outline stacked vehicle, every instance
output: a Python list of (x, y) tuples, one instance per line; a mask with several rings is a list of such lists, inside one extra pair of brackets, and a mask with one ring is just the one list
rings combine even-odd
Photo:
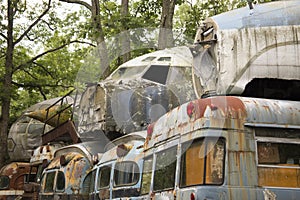
[(300, 92), (300, 49), (298, 35), (300, 35), (300, 2), (291, 0), (254, 5), (249, 1), (249, 7), (241, 8), (208, 18), (198, 30), (194, 44), (187, 47), (177, 47), (163, 50), (141, 56), (121, 65), (112, 75), (102, 82), (88, 85), (81, 97), (77, 112), (79, 120), (75, 123), (68, 121), (45, 133), (43, 143), (62, 140), (74, 143), (58, 149), (48, 166), (43, 170), (39, 195), (40, 199), (189, 199), (287, 199), (296, 199), (300, 194), (300, 153)]

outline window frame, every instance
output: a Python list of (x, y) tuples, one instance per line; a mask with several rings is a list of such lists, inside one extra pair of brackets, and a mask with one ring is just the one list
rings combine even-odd
[[(143, 160), (143, 167), (141, 177), (141, 185), (140, 187), (141, 195), (149, 194), (150, 190), (151, 192), (151, 188), (153, 173), (153, 169), (154, 165), (153, 167), (154, 161), (153, 154), (152, 154), (148, 156), (146, 156)], [(146, 172), (148, 173), (145, 174), (150, 174), (150, 179), (149, 188), (145, 188), (144, 183), (143, 185), (144, 181), (145, 167), (146, 166), (145, 163), (146, 160), (149, 161), (151, 160), (150, 170)], [(147, 190), (147, 192), (143, 192), (143, 190)]]
[[(163, 145), (162, 147), (168, 147), (158, 151), (157, 150), (154, 154), (154, 157), (153, 162), (154, 162), (153, 166), (154, 172), (152, 175), (152, 186), (151, 190), (155, 192), (159, 192), (163, 191), (172, 190), (175, 188), (176, 180), (176, 173), (178, 160), (177, 156), (178, 148), (178, 144), (176, 144), (174, 145), (167, 146)], [(158, 189), (154, 186), (156, 186), (155, 182), (157, 181), (155, 179), (157, 171), (158, 171), (157, 169), (158, 165), (157, 167), (158, 156), (169, 150), (173, 150), (174, 148), (175, 154), (173, 154), (175, 157), (174, 162), (171, 163), (174, 165), (174, 174), (171, 174), (174, 176), (172, 181), (173, 185), (171, 187), (167, 187), (159, 188)], [(168, 171), (167, 167), (165, 167), (161, 169)], [(168, 166), (170, 166), (169, 164)]]
[(259, 163), (259, 158), (258, 143), (265, 143), (278, 144), (295, 145), (299, 145), (300, 148), (300, 139), (294, 138), (286, 138), (268, 137), (255, 137), (256, 153), (256, 163), (257, 167), (277, 168), (295, 168), (300, 169), (300, 156), (299, 159), (299, 166), (282, 166), (279, 164), (288, 164), (286, 163), (281, 163), (275, 164)]
[[(182, 143), (181, 144), (181, 152), (179, 160), (180, 160), (179, 179), (179, 183), (178, 181), (179, 188), (184, 188), (196, 186), (218, 186), (223, 185), (225, 180), (226, 156), (226, 137), (204, 136), (202, 137), (194, 138), (194, 139), (186, 141)], [(206, 155), (204, 158), (203, 163), (203, 178), (202, 183), (188, 185), (188, 184), (183, 185), (181, 181), (182, 181), (183, 171), (183, 155), (185, 154), (185, 150), (183, 153), (184, 148), (186, 150), (190, 149), (183, 146), (189, 144), (188, 148), (189, 147), (196, 142), (200, 142), (198, 141), (203, 141), (204, 149), (204, 155)], [(219, 182), (221, 183), (207, 183), (207, 167), (207, 150), (208, 142), (210, 142), (205, 140), (207, 139), (217, 139), (217, 142), (222, 141), (223, 143), (223, 148), (222, 175), (222, 181)], [(212, 146), (215, 147), (215, 146), (216, 145)]]
[[(124, 161), (120, 162), (116, 162), (114, 166), (113, 175), (113, 187), (116, 188), (127, 186), (131, 186), (136, 185), (139, 181), (141, 177), (140, 167), (139, 167), (138, 163), (137, 163), (133, 161)], [(134, 167), (137, 167), (132, 169), (134, 170), (137, 169), (137, 172), (139, 173), (133, 173), (131, 178), (132, 178), (136, 181), (129, 183), (121, 184), (117, 185), (115, 179), (117, 173), (121, 171), (119, 170), (117, 170), (118, 165), (124, 164), (125, 163), (132, 163)]]
[[(64, 192), (66, 187), (66, 179), (65, 175), (63, 171), (58, 170), (56, 173), (55, 180), (55, 192)], [(58, 188), (58, 186), (61, 181), (58, 179), (60, 174), (63, 175), (64, 185), (63, 189)]]
[(10, 180), (9, 176), (5, 175), (1, 175), (0, 178), (3, 179), (4, 178), (6, 182), (8, 179), (8, 184), (5, 185), (5, 187), (1, 187), (0, 190), (8, 189), (10, 186)]
[[(46, 193), (53, 193), (55, 192), (55, 188), (54, 188), (56, 180), (56, 171), (48, 171), (44, 174), (43, 179), (44, 177), (44, 184), (43, 182), (44, 187), (43, 192)], [(52, 180), (53, 180), (52, 187), (51, 189), (49, 186), (49, 189), (50, 189), (52, 190), (48, 190), (47, 191), (48, 187), (46, 187), (47, 185), (47, 179), (49, 174), (54, 174), (54, 176)]]
[[(143, 79), (156, 83), (163, 85), (167, 85), (165, 84), (167, 83), (170, 71), (170, 67), (171, 68), (169, 65), (163, 64), (152, 64), (154, 65), (149, 65), (151, 66), (147, 67), (147, 70), (143, 72), (142, 76), (142, 80)], [(158, 81), (157, 79), (155, 80), (148, 77), (148, 78), (144, 76), (149, 74), (146, 74), (151, 72), (148, 72), (152, 69), (151, 68), (161, 68), (159, 67), (167, 68), (166, 72), (166, 76), (165, 77), (164, 82)], [(158, 69), (154, 69), (156, 70)], [(152, 73), (151, 74), (152, 76)]]
[[(105, 189), (109, 189), (111, 184), (109, 183), (111, 183), (111, 179), (113, 168), (112, 164), (107, 164), (109, 165), (104, 165), (100, 166), (98, 171), (97, 174), (97, 186), (96, 184), (97, 191), (99, 191)], [(100, 187), (101, 183), (101, 182), (100, 178), (102, 177), (100, 173), (101, 171), (101, 169), (105, 169), (106, 168), (110, 168), (109, 177), (109, 179), (108, 184), (107, 184), (104, 186)]]

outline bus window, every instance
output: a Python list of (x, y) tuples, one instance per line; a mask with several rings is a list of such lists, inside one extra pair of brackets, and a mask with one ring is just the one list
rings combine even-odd
[(134, 162), (117, 162), (115, 166), (114, 181), (114, 185), (117, 187), (127, 185), (132, 185), (136, 184), (139, 179), (139, 169), (138, 165)]
[(152, 169), (153, 157), (151, 156), (144, 159), (143, 169), (142, 180), (141, 190), (141, 194), (148, 194), (150, 190), (151, 180), (152, 173)]
[(223, 177), (225, 153), (225, 143), (224, 139), (220, 138), (203, 138), (192, 141), (194, 142), (188, 142), (182, 145), (183, 152), (181, 158), (180, 183), (180, 187), (184, 187), (188, 186), (208, 184), (219, 185), (223, 183)]
[(25, 181), (26, 183), (31, 182), (35, 182), (36, 178), (36, 174), (34, 174), (30, 173), (32, 174), (27, 174), (25, 178)]
[(5, 189), (9, 188), (9, 186), (10, 180), (8, 176), (0, 176), (0, 189)]
[(154, 177), (154, 183), (153, 187), (154, 191), (164, 190), (168, 189), (172, 189), (174, 188), (175, 180), (176, 166), (176, 162), (177, 146), (171, 148), (158, 153), (157, 152), (156, 159)]
[(258, 164), (258, 168), (259, 186), (286, 187), (300, 188), (300, 153), (300, 144), (280, 143), (276, 142), (258, 142), (257, 144)]
[(98, 178), (99, 176), (98, 181), (98, 189), (106, 188), (109, 187), (110, 179), (111, 170), (111, 166), (105, 166), (100, 168)]
[(44, 192), (53, 192), (54, 181), (55, 175), (55, 171), (51, 172), (50, 172), (46, 174), (45, 183), (45, 187)]
[(62, 171), (58, 171), (56, 182), (56, 191), (63, 191), (65, 188), (65, 177), (63, 172)]
[(94, 192), (95, 182), (95, 173), (96, 171), (94, 170), (90, 172), (89, 172), (85, 178), (83, 182), (82, 191), (83, 194), (88, 194)]

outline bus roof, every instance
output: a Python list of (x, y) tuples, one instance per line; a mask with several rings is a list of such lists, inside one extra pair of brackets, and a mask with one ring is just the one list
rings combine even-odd
[(170, 111), (148, 127), (148, 137), (146, 145), (148, 148), (158, 142), (162, 141), (180, 134), (184, 134), (195, 130), (207, 128), (218, 129), (238, 129), (242, 130), (246, 126), (267, 127), (300, 129), (300, 102), (295, 101), (277, 100), (245, 97), (223, 96), (216, 96), (203, 99), (195, 100), (184, 104)]

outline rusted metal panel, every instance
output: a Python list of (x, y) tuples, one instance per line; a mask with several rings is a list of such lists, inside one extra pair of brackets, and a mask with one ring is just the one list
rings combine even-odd
[(49, 162), (54, 158), (54, 154), (57, 149), (62, 147), (64, 145), (57, 143), (49, 145), (51, 144), (41, 146), (35, 149), (32, 156), (31, 155), (30, 164), (33, 165), (40, 164), (45, 160), (47, 160)]
[[(199, 29), (195, 39), (195, 43), (201, 43), (198, 54), (194, 59), (194, 74), (198, 83), (195, 86), (198, 92), (198, 98), (202, 95), (213, 93), (220, 94), (228, 94), (241, 95), (245, 90), (247, 84), (256, 78), (262, 78), (290, 80), (298, 80), (300, 79), (299, 40), (298, 36), (300, 31), (299, 22), (300, 13), (298, 11), (300, 7), (299, 1), (281, 1), (256, 5), (251, 16), (248, 8), (241, 8), (208, 18)], [(290, 84), (291, 91), (285, 90), (285, 94), (292, 95), (297, 88)], [(274, 97), (277, 94), (267, 94)], [(272, 93), (279, 93), (275, 89)]]
[[(108, 144), (105, 152), (102, 156), (98, 163), (105, 163), (114, 160), (118, 161), (118, 160), (122, 161), (127, 160), (140, 160), (143, 155), (139, 153), (143, 150), (142, 149), (146, 136), (146, 131), (139, 131), (141, 132), (137, 132), (131, 133), (127, 135), (117, 139)], [(131, 149), (127, 152), (125, 156), (123, 156), (119, 157), (117, 154), (117, 150), (119, 145), (123, 145), (121, 144), (131, 145)]]
[(282, 127), (299, 128), (300, 120), (300, 114), (299, 110), (300, 106), (300, 102), (290, 101), (285, 101), (266, 99), (262, 99), (242, 97), (219, 96), (196, 100), (182, 105), (163, 116), (149, 127), (148, 132), (151, 128), (151, 140), (149, 137), (147, 140), (149, 144), (145, 143), (149, 147), (160, 141), (162, 141), (181, 133), (186, 133), (194, 130), (206, 128), (237, 129), (243, 130), (247, 126), (274, 127)]
[(74, 122), (72, 121), (67, 121), (62, 124), (61, 124), (54, 129), (51, 130), (42, 135), (42, 143), (43, 145), (47, 144), (51, 142), (60, 142), (71, 143), (75, 144), (80, 142), (81, 141), (74, 125)]
[[(29, 163), (21, 162), (12, 162), (12, 163), (5, 165), (0, 171), (0, 198), (1, 200), (8, 199), (20, 198), (24, 192), (24, 183), (30, 171), (30, 165)], [(35, 175), (36, 171), (32, 171), (32, 174)]]
[[(44, 177), (41, 183), (41, 187), (40, 198), (49, 198), (49, 194), (53, 197), (52, 199), (56, 196), (60, 198), (68, 198), (72, 196), (77, 197), (83, 198), (82, 193), (82, 185), (83, 181), (87, 174), (92, 168), (95, 161), (95, 156), (98, 155), (101, 159), (101, 153), (104, 147), (99, 144), (97, 140), (92, 142), (87, 142), (66, 146), (59, 149), (55, 152), (55, 157), (50, 163), (44, 171), (43, 174)], [(49, 185), (51, 180), (48, 183), (46, 178), (48, 173), (55, 173), (55, 176), (58, 176), (58, 172), (63, 174), (63, 179), (65, 184), (62, 190), (57, 190), (54, 188), (50, 188), (50, 191), (46, 191), (46, 189)], [(53, 187), (57, 187), (58, 182), (53, 183)], [(57, 179), (52, 179), (53, 181)]]
[[(267, 187), (279, 187), (296, 188), (300, 188), (300, 182), (299, 184), (300, 177), (300, 173), (299, 164), (281, 164), (280, 167), (258, 167), (258, 186)], [(293, 167), (298, 167), (296, 168), (291, 168)]]

